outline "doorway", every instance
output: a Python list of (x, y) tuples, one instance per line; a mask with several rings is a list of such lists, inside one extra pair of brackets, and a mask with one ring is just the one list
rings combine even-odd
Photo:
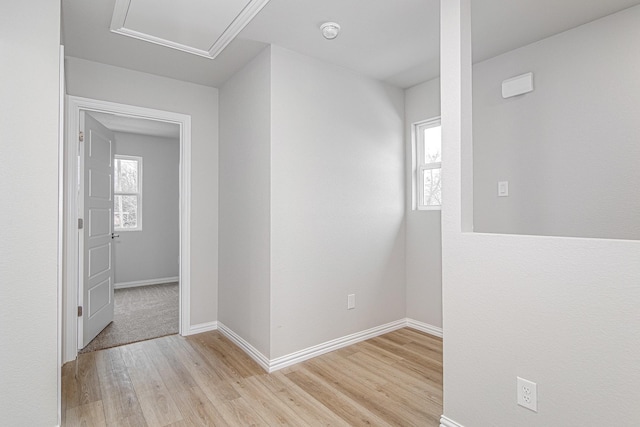
[[(78, 173), (84, 169), (82, 153), (83, 145), (77, 141), (87, 136), (80, 134), (83, 114), (104, 118), (110, 118), (136, 126), (144, 123), (157, 125), (158, 128), (172, 129), (176, 134), (179, 154), (178, 169), (178, 250), (177, 275), (172, 274), (160, 278), (156, 277), (148, 280), (116, 280), (115, 275), (109, 280), (103, 276), (100, 283), (110, 284), (104, 287), (111, 293), (99, 303), (112, 303), (116, 300), (114, 290), (119, 283), (123, 289), (138, 285), (153, 285), (164, 295), (171, 285), (165, 286), (167, 282), (179, 282), (178, 291), (178, 333), (183, 334), (189, 331), (190, 305), (189, 233), (190, 227), (190, 148), (191, 143), (190, 116), (169, 112), (71, 96), (68, 99), (68, 112), (65, 163), (65, 201), (64, 205), (65, 229), (64, 291), (63, 306), (63, 363), (75, 359), (79, 350), (87, 344), (85, 330), (87, 326), (86, 317), (91, 301), (84, 290), (84, 269), (88, 268), (83, 256), (84, 252), (84, 230), (78, 229), (87, 224), (84, 195), (87, 192), (80, 192), (81, 184), (86, 176)], [(117, 243), (119, 231), (111, 229), (108, 238), (103, 246), (113, 248)], [(131, 216), (130, 208), (127, 213), (119, 212), (120, 226), (138, 225), (129, 219), (126, 225), (122, 223), (123, 216)], [(112, 251), (110, 257), (105, 257), (109, 262), (104, 264), (113, 265), (116, 259)], [(150, 283), (159, 281), (164, 283)]]
[[(84, 205), (84, 213), (79, 216), (87, 223), (82, 231), (80, 257), (86, 260), (80, 263), (83, 303), (82, 323), (83, 337), (80, 353), (84, 353), (178, 333), (179, 303), (179, 125), (151, 120), (82, 110), (80, 121), (84, 139), (81, 145), (80, 166), (80, 205)], [(95, 170), (96, 164), (101, 165), (106, 171)], [(104, 190), (98, 187), (104, 181)], [(99, 179), (110, 175), (112, 179)]]

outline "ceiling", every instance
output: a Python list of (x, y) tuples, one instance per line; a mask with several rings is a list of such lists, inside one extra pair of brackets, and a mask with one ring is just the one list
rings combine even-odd
[(472, 0), (472, 17), (474, 61), (480, 61), (531, 43), (636, 5), (640, 4), (640, 0)]
[[(63, 37), (66, 55), (214, 87), (220, 86), (269, 44), (275, 44), (324, 61), (339, 65), (405, 89), (439, 75), (439, 0), (271, 0), (222, 52), (215, 59), (211, 59), (111, 32), (110, 28), (116, 0), (63, 0)], [(473, 0), (474, 61), (483, 60), (640, 3), (635, 0)], [(209, 41), (219, 33), (206, 31), (221, 27), (221, 21), (213, 16), (216, 9), (227, 21), (237, 10), (237, 0), (192, 0), (178, 3), (167, 0), (134, 0), (136, 20), (131, 21), (138, 27), (196, 45), (201, 49), (207, 50)], [(337, 39), (328, 42), (322, 38), (318, 27), (325, 21), (337, 21), (343, 28)], [(166, 21), (167, 15), (154, 14), (154, 10), (164, 6), (173, 20)]]
[(110, 28), (112, 32), (166, 46), (212, 59), (216, 58), (238, 34), (270, 0), (221, 0), (193, 3), (176, 2), (172, 0), (116, 0)]
[(123, 116), (110, 113), (92, 111), (87, 113), (89, 114), (104, 126), (114, 132), (130, 133), (158, 137), (178, 139), (180, 135), (180, 127), (178, 124), (128, 116)]

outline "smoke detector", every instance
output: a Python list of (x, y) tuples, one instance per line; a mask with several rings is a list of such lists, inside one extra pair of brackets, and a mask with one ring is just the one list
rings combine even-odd
[(337, 37), (339, 33), (341, 28), (340, 25), (334, 22), (327, 22), (323, 24), (320, 27), (323, 37), (328, 40), (332, 40), (336, 38)]

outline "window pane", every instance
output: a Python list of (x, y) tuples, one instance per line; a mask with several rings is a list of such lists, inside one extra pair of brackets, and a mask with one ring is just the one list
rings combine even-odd
[(126, 159), (115, 159), (115, 163), (114, 174), (115, 180), (114, 184), (115, 192), (138, 192), (138, 161)]
[(441, 206), (441, 169), (428, 169), (423, 171), (424, 205), (429, 206)]
[(435, 126), (424, 129), (424, 153), (425, 157), (424, 162), (429, 163), (441, 162), (441, 126)]
[(137, 228), (138, 198), (138, 196), (134, 195), (114, 195), (114, 224), (115, 228), (125, 229), (130, 228)]

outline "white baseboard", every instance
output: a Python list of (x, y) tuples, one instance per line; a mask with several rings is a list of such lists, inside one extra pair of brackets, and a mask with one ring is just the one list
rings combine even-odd
[(318, 356), (322, 354), (360, 342), (401, 328), (406, 326), (406, 319), (396, 321), (366, 330), (329, 341), (280, 357), (271, 360), (269, 364), (269, 372), (271, 372), (287, 367)]
[(241, 337), (222, 323), (218, 321), (218, 330), (225, 336), (239, 347), (257, 363), (267, 372), (271, 372), (270, 367), (270, 362), (268, 358), (259, 351), (243, 338)]
[(443, 415), (442, 414), (440, 421), (440, 427), (465, 427), (460, 424), (450, 419)]
[(116, 283), (114, 286), (115, 289), (129, 288), (136, 287), (152, 285), (170, 283), (179, 281), (179, 276), (173, 277), (166, 277), (162, 278), (150, 279), (136, 281)]
[[(405, 318), (382, 325), (332, 340), (310, 347), (273, 359), (269, 359), (254, 347), (247, 341), (221, 322), (217, 322), (217, 329), (246, 353), (264, 369), (268, 372), (273, 372), (278, 370), (344, 347), (405, 327), (409, 327), (438, 337), (442, 337), (443, 333), (442, 329), (428, 324), (411, 319)], [(190, 329), (190, 333), (198, 333), (216, 329), (216, 327), (198, 329), (201, 325), (196, 325)], [(195, 327), (198, 332), (193, 332)]]
[(442, 338), (443, 336), (443, 329), (429, 324), (408, 318), (406, 320), (406, 326), (426, 333), (432, 335)]
[(218, 329), (218, 322), (216, 321), (210, 322), (202, 323), (190, 326), (189, 330), (182, 334), (184, 336), (192, 335), (206, 332), (216, 330)]

